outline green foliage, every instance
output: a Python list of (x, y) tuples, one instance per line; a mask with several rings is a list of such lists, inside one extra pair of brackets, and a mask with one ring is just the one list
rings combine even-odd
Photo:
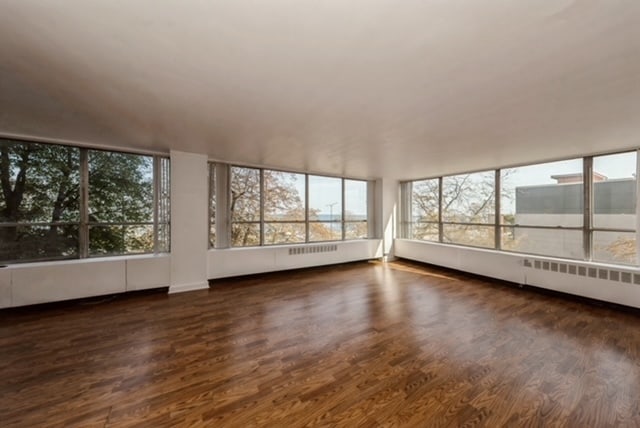
[[(80, 228), (80, 148), (0, 139), (0, 261), (29, 260), (74, 257), (78, 256)], [(93, 150), (89, 150), (89, 222), (114, 223), (140, 223), (153, 221), (153, 161), (151, 157)], [(121, 226), (96, 227), (90, 229), (90, 244), (91, 254), (107, 254), (146, 251), (153, 248), (153, 230), (147, 227)]]
[(130, 222), (128, 223), (153, 222), (153, 159), (150, 157), (120, 153), (91, 150), (89, 154), (89, 222), (111, 223)]
[[(42, 259), (52, 257), (73, 257), (78, 253), (79, 193), (79, 149), (70, 147), (12, 141), (8, 140), (0, 140), (0, 184), (2, 188), (0, 195), (0, 260)], [(73, 223), (50, 226), (34, 225), (32, 223), (60, 223)]]
[(0, 174), (2, 189), (0, 196), (0, 222), (77, 222), (79, 218), (79, 149), (70, 147), (0, 140)]

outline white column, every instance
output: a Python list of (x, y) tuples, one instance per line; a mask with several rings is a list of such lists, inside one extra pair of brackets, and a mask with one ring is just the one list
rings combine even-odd
[(381, 257), (385, 260), (392, 260), (395, 258), (394, 253), (394, 240), (396, 237), (398, 202), (399, 198), (399, 181), (388, 179), (378, 179), (375, 183), (376, 232), (376, 237), (382, 238), (382, 244), (377, 256)]
[(208, 157), (205, 155), (175, 151), (171, 150), (170, 154), (171, 162), (171, 280), (169, 293), (173, 293), (208, 288), (207, 273), (208, 227)]

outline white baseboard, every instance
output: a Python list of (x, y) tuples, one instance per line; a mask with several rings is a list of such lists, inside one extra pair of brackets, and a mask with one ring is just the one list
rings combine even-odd
[(199, 290), (208, 289), (209, 285), (207, 281), (202, 281), (202, 282), (174, 285), (170, 285), (168, 293), (171, 294)]

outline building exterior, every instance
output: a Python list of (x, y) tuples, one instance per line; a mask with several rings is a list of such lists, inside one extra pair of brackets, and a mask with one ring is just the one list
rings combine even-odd
[[(579, 259), (583, 258), (582, 228), (583, 222), (583, 193), (582, 174), (568, 174), (559, 176), (551, 176), (558, 181), (554, 184), (516, 187), (516, 193), (514, 225), (521, 226), (552, 227), (546, 229), (519, 227), (514, 227), (512, 239), (516, 243), (518, 251)], [(635, 227), (636, 193), (636, 181), (634, 177), (610, 180), (600, 174), (594, 173), (593, 194), (594, 201), (593, 228), (598, 229), (612, 229), (616, 231), (596, 231), (593, 235), (592, 256), (594, 260), (633, 263), (636, 257), (628, 252), (635, 247), (634, 234), (623, 230), (633, 231)]]

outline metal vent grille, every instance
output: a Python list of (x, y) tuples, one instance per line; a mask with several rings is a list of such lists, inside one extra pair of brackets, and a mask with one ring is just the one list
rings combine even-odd
[(640, 274), (620, 270), (603, 268), (590, 267), (568, 263), (528, 259), (524, 259), (523, 263), (524, 267), (535, 269), (561, 273), (562, 274), (573, 275), (625, 283), (640, 285)]
[(289, 255), (293, 255), (312, 254), (319, 253), (334, 252), (338, 250), (338, 245), (334, 244), (325, 244), (323, 245), (318, 245), (301, 247), (297, 247), (289, 248)]

